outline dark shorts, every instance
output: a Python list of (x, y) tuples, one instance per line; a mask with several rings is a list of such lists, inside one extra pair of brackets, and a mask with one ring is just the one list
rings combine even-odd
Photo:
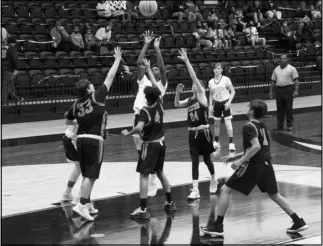
[(194, 156), (204, 155), (208, 155), (214, 152), (215, 150), (212, 143), (212, 134), (210, 130), (208, 129), (203, 129), (205, 130), (193, 131), (189, 131), (189, 148), (191, 157)]
[(269, 195), (273, 195), (278, 193), (277, 183), (275, 175), (272, 164), (270, 162), (267, 166), (265, 163), (258, 163), (255, 162), (251, 163), (245, 168), (245, 172), (241, 171), (240, 173), (241, 169), (236, 170), (226, 183), (228, 187), (240, 192), (245, 195), (249, 195), (250, 193), (257, 184), (262, 193), (268, 193)]
[(73, 146), (72, 140), (65, 135), (64, 134), (63, 140), (63, 144), (65, 151), (66, 158), (68, 162), (78, 162), (78, 156), (77, 149), (76, 151), (74, 144)]
[(141, 155), (139, 158), (136, 171), (142, 174), (153, 174), (157, 172), (157, 173), (163, 171), (164, 161), (165, 157), (166, 149), (165, 141), (162, 142), (144, 143), (143, 142)]
[(103, 140), (95, 139), (97, 138), (85, 137), (81, 137), (79, 136), (77, 140), (77, 148), (79, 159), (82, 175), (84, 177), (90, 178), (93, 179), (98, 179), (100, 174), (101, 165), (102, 165), (104, 147)]
[(222, 102), (214, 101), (213, 102), (213, 108), (212, 117), (216, 120), (221, 120), (222, 115), (223, 113), (224, 118), (227, 119), (232, 119), (231, 109), (225, 110), (225, 105), (228, 100)]

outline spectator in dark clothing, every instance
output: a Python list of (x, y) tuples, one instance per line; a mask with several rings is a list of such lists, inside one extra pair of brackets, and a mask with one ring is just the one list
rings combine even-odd
[(133, 3), (131, 2), (133, 1), (126, 1), (126, 10), (124, 14), (124, 18), (129, 21), (136, 20), (139, 18), (139, 10), (138, 6)]
[(83, 38), (82, 34), (81, 34), (78, 26), (74, 26), (74, 30), (72, 34), (70, 35), (71, 45), (71, 49), (74, 51), (84, 51), (85, 49), (84, 41)]
[(289, 50), (290, 53), (292, 49), (296, 50), (296, 38), (295, 33), (288, 25), (287, 21), (284, 21), (281, 27), (281, 33), (282, 37), (281, 41), (283, 46), (287, 47)]
[(2, 104), (5, 105), (7, 104), (7, 100), (10, 99), (16, 102), (16, 103), (20, 102), (24, 100), (24, 98), (21, 98), (15, 94), (15, 91), (14, 82), (18, 73), (18, 57), (17, 50), (15, 46), (17, 41), (15, 37), (9, 37), (7, 43), (8, 41), (8, 45), (2, 49), (2, 64), (1, 69), (2, 91)]
[(301, 41), (302, 42), (309, 42), (313, 43), (317, 41), (320, 41), (321, 35), (318, 35), (314, 34), (313, 28), (313, 24), (309, 21), (304, 21), (306, 22), (301, 22), (299, 26), (299, 33)]
[(55, 25), (50, 32), (53, 42), (52, 44), (53, 50), (53, 52), (58, 51), (62, 51), (69, 52), (70, 50), (70, 39), (69, 35), (62, 25), (61, 27), (61, 23), (59, 20), (55, 20)]
[(261, 22), (263, 22), (263, 16), (261, 12), (261, 8), (260, 3), (259, 1), (254, 1), (254, 3), (250, 6), (249, 6), (247, 15), (246, 15), (249, 19), (250, 21), (251, 19), (256, 26), (256, 27), (260, 27), (261, 26)]
[(278, 6), (271, 0), (267, 1), (263, 1), (262, 4), (262, 12), (266, 14), (264, 15), (271, 19), (275, 18), (279, 20), (282, 18), (282, 12), (280, 11), (278, 11)]
[(187, 6), (185, 1), (176, 1), (175, 3), (174, 1), (173, 9), (173, 13), (172, 17), (177, 18), (178, 18), (178, 22), (181, 22), (183, 20), (184, 14), (187, 9)]

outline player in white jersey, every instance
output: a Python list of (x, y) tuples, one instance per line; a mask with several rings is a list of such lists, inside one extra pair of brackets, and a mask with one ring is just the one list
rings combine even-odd
[(61, 200), (64, 201), (71, 201), (73, 200), (73, 203), (77, 203), (79, 199), (80, 195), (80, 194), (76, 197), (73, 199), (72, 190), (79, 177), (81, 173), (81, 171), (76, 148), (76, 142), (78, 126), (76, 121), (75, 120), (75, 125), (69, 125), (67, 129), (63, 138), (63, 144), (65, 151), (66, 158), (67, 162), (73, 163), (74, 167), (71, 173), (70, 174), (68, 182), (64, 193)]
[(210, 91), (209, 98), (209, 108), (210, 114), (214, 120), (214, 134), (215, 140), (213, 144), (215, 149), (220, 147), (219, 139), (221, 119), (223, 113), (229, 139), (229, 151), (236, 151), (235, 146), (233, 143), (233, 137), (232, 116), (230, 107), (233, 99), (235, 95), (235, 91), (231, 81), (227, 76), (222, 76), (223, 68), (221, 63), (216, 63), (214, 67), (214, 77), (208, 83), (208, 87)]
[[(168, 85), (166, 75), (166, 69), (164, 64), (159, 46), (160, 46), (160, 37), (159, 37), (154, 40), (153, 33), (154, 32), (146, 31), (144, 34), (144, 45), (138, 58), (137, 63), (137, 74), (138, 78), (137, 82), (139, 87), (134, 104), (133, 108), (134, 112), (134, 126), (136, 126), (138, 122), (139, 118), (139, 113), (142, 108), (147, 105), (147, 103), (144, 92), (145, 87), (150, 86), (154, 87), (158, 87), (161, 92), (161, 97), (164, 97)], [(146, 75), (146, 70), (144, 65), (142, 61), (146, 53), (149, 46), (153, 40), (154, 42), (154, 48), (156, 52), (157, 62), (157, 66), (152, 66), (152, 71), (156, 80), (157, 81), (150, 81)], [(156, 174), (151, 174), (150, 176), (148, 192), (148, 196), (151, 197), (155, 196), (157, 192)], [(141, 140), (139, 135), (134, 135), (134, 139), (135, 143), (139, 156), (141, 155), (142, 140)]]

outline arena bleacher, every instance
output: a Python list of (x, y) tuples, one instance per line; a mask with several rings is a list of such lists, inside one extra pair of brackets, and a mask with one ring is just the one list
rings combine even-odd
[[(279, 55), (286, 52), (280, 45), (278, 41), (278, 34), (280, 30), (279, 20), (274, 22), (260, 30), (260, 35), (268, 40), (266, 48), (249, 46), (245, 34), (238, 35), (241, 45), (228, 48), (208, 48), (200, 49), (196, 48), (196, 40), (192, 34), (197, 22), (179, 21), (172, 18), (172, 1), (158, 1), (159, 8), (156, 14), (150, 18), (141, 16), (138, 20), (131, 22), (122, 22), (118, 20), (110, 20), (102, 19), (97, 16), (95, 9), (97, 1), (37, 1), (2, 1), (2, 26), (6, 28), (10, 35), (17, 36), (19, 53), (19, 74), (15, 83), (17, 94), (26, 99), (19, 105), (11, 104), (2, 107), (3, 115), (2, 119), (3, 123), (8, 123), (35, 120), (44, 120), (61, 118), (63, 113), (75, 98), (74, 85), (77, 78), (89, 78), (95, 86), (101, 84), (114, 60), (112, 52), (103, 56), (92, 51), (50, 52), (50, 43), (45, 43), (52, 40), (49, 33), (56, 19), (60, 20), (66, 31), (71, 34), (74, 25), (79, 25), (81, 32), (85, 22), (90, 23), (93, 35), (99, 27), (105, 26), (112, 21), (112, 36), (111, 43), (121, 46), (124, 51), (123, 57), (132, 72), (136, 74), (136, 61), (142, 46), (142, 34), (147, 30), (152, 30), (156, 34), (162, 36), (161, 50), (167, 70), (169, 85), (168, 93), (165, 99), (166, 108), (171, 108), (175, 87), (180, 82), (190, 86), (190, 78), (186, 67), (177, 57), (177, 50), (181, 47), (187, 48), (190, 59), (199, 78), (204, 81), (208, 81), (213, 75), (212, 65), (218, 62), (222, 62), (226, 68), (226, 72), (230, 77), (237, 92), (235, 100), (248, 100), (252, 97), (265, 97), (268, 93), (271, 73), (279, 61)], [(297, 69), (300, 74), (300, 96), (318, 94), (321, 90), (321, 69), (318, 69), (316, 56), (321, 55), (313, 43), (299, 44), (296, 52), (291, 53), (292, 63)], [(130, 112), (132, 103), (137, 89), (134, 76), (127, 74), (119, 73), (111, 89), (107, 105), (110, 113)], [(194, 1), (199, 7), (204, 19), (208, 16), (211, 7), (216, 9), (216, 14), (226, 22), (228, 18), (228, 7), (223, 4), (211, 5), (206, 4), (202, 1)], [(288, 19), (292, 28), (296, 29), (299, 18), (295, 18), (292, 10), (283, 10), (283, 19)], [(277, 1), (278, 5), (288, 7), (296, 6), (300, 1)], [(146, 53), (152, 63), (156, 63), (156, 57), (152, 49)], [(246, 6), (253, 2), (248, 0), (234, 1), (237, 6)], [(314, 28), (322, 29), (322, 21), (313, 21)]]

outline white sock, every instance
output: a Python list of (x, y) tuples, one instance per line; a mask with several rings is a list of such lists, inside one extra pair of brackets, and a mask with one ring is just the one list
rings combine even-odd
[(198, 180), (193, 180), (192, 185), (193, 183), (193, 189), (197, 189), (198, 191)]
[(71, 194), (72, 190), (73, 189), (67, 186), (65, 191), (64, 194)]
[(215, 181), (216, 183), (217, 181), (215, 174), (213, 174), (212, 176), (211, 174), (211, 179)]

